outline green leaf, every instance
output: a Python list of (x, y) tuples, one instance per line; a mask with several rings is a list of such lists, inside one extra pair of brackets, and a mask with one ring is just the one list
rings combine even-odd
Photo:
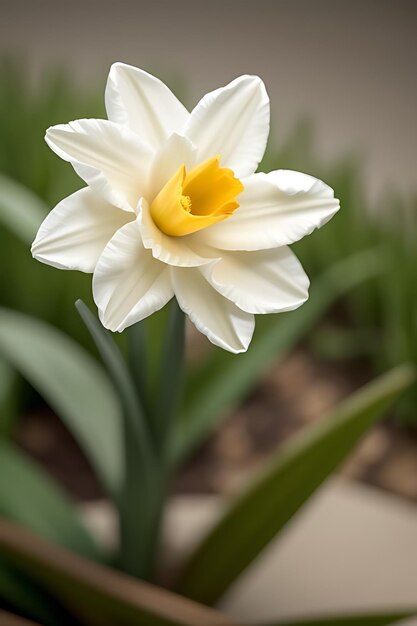
[(287, 621), (278, 621), (273, 623), (263, 624), (258, 626), (388, 626), (396, 624), (403, 620), (417, 615), (417, 608), (416, 610), (379, 614), (369, 614), (345, 616), (334, 616), (321, 618)]
[[(131, 487), (126, 489), (124, 513), (121, 509), (122, 548), (128, 553), (128, 562), (133, 557), (132, 542), (137, 542), (141, 534), (145, 539), (144, 545), (146, 552), (142, 551), (143, 561), (149, 565), (140, 571), (140, 577), (152, 580), (155, 568), (155, 557), (158, 547), (163, 513), (171, 478), (169, 452), (173, 426), (183, 392), (184, 370), (185, 316), (174, 299), (166, 308), (164, 316), (160, 316), (156, 324), (159, 331), (157, 341), (149, 320), (144, 320), (129, 329), (128, 340), (131, 373), (135, 381), (142, 400), (145, 399), (147, 421), (157, 459), (157, 466), (154, 471), (151, 482), (139, 484), (137, 471), (131, 467), (132, 481)], [(135, 514), (130, 512), (140, 488), (140, 498), (146, 493), (146, 502), (142, 501), (142, 512), (137, 520)], [(130, 447), (127, 441), (126, 450), (137, 463), (137, 454), (134, 445)], [(158, 391), (154, 399), (152, 391), (155, 384)], [(123, 568), (132, 573), (132, 567)], [(156, 355), (149, 352), (152, 346)], [(137, 564), (133, 573), (138, 573)]]
[(120, 399), (123, 411), (124, 457), (124, 478), (117, 502), (119, 508), (120, 526), (120, 548), (122, 569), (132, 575), (142, 578), (151, 578), (155, 557), (155, 544), (159, 526), (161, 485), (159, 481), (160, 470), (151, 438), (146, 417), (129, 370), (109, 331), (106, 330), (83, 302), (78, 299), (76, 306), (98, 349)]
[(342, 261), (327, 271), (312, 285), (310, 299), (305, 305), (296, 311), (272, 316), (258, 316), (256, 334), (251, 346), (245, 354), (232, 355), (220, 350), (213, 351), (213, 356), (202, 370), (190, 377), (186, 405), (180, 422), (177, 429), (172, 451), (173, 461), (180, 462), (196, 448), (224, 415), (240, 402), (271, 365), (281, 358), (318, 322), (329, 307), (339, 297), (365, 281), (379, 274), (384, 268), (381, 247), (354, 255)]
[[(21, 524), (44, 537), (60, 544), (85, 556), (99, 560), (103, 560), (103, 555), (81, 522), (77, 511), (61, 489), (38, 466), (11, 444), (3, 442), (0, 446), (0, 516)], [(16, 608), (51, 626), (58, 623), (64, 625), (71, 623), (62, 616), (62, 609), (37, 586), (36, 581), (31, 581), (19, 572), (4, 558), (0, 556), (0, 597)]]
[(0, 173), (0, 223), (4, 226), (25, 243), (31, 244), (35, 237), (37, 231), (48, 210), (45, 204), (32, 192), (22, 185)]
[[(157, 411), (164, 411), (160, 405), (163, 401), (161, 392), (161, 364), (166, 361), (167, 355), (170, 351), (167, 345), (167, 340), (170, 331), (167, 332), (167, 328), (175, 324), (176, 316), (178, 312), (175, 308), (177, 304), (175, 299), (167, 305), (147, 318), (126, 329), (128, 347), (129, 365), (132, 377), (141, 399), (148, 421), (150, 430), (156, 443), (158, 438), (157, 433), (153, 432), (159, 420), (156, 416)], [(182, 336), (181, 321), (176, 339), (179, 345)], [(175, 369), (174, 376), (179, 373)]]
[(31, 533), (3, 520), (0, 520), (0, 554), (8, 558), (21, 572), (35, 580), (70, 612), (77, 621), (86, 626), (158, 626), (233, 626), (231, 621), (212, 609), (199, 605), (167, 591), (133, 579), (80, 557), (35, 536)]
[(151, 448), (148, 429), (140, 400), (126, 364), (116, 344), (112, 339), (110, 332), (106, 330), (88, 308), (82, 300), (76, 301), (76, 307), (94, 341), (109, 374), (114, 384), (114, 388), (118, 394), (125, 413), (131, 423), (135, 439), (138, 445), (138, 451), (145, 460), (151, 456)]
[(15, 391), (16, 377), (16, 373), (4, 359), (0, 358), (0, 438), (8, 435), (10, 431), (12, 421), (16, 414), (16, 410), (17, 400)]
[(34, 463), (14, 446), (5, 442), (0, 442), (0, 515), (23, 525), (47, 539), (58, 543), (85, 556), (97, 559), (103, 558), (101, 552), (86, 529), (83, 525), (75, 508), (57, 484), (49, 477)]
[(119, 404), (106, 375), (94, 359), (72, 340), (51, 326), (18, 312), (0, 308), (0, 354), (24, 376), (36, 390), (40, 393), (65, 423), (84, 451), (105, 487), (113, 494), (120, 487), (122, 476), (122, 463), (121, 412)]
[(242, 572), (281, 530), (328, 476), (346, 456), (364, 433), (399, 395), (416, 380), (415, 368), (404, 364), (370, 383), (354, 394), (319, 423), (306, 430), (287, 444), (276, 456), (261, 477), (240, 496), (191, 557), (185, 568), (178, 588), (179, 592), (198, 601), (209, 604), (217, 601)]
[(185, 322), (185, 315), (175, 299), (170, 304), (170, 312), (166, 329), (163, 334), (164, 342), (160, 362), (160, 369), (158, 379), (159, 394), (154, 419), (155, 423), (156, 441), (163, 451), (164, 463), (166, 459), (166, 447), (170, 440), (173, 422), (177, 414), (182, 396), (184, 380)]
[(147, 324), (148, 319), (146, 319), (127, 328), (126, 331), (128, 350), (128, 362), (130, 374), (134, 385), (141, 400), (142, 406), (145, 413), (149, 420), (153, 413), (153, 404), (151, 398), (151, 380), (147, 346), (149, 340)]

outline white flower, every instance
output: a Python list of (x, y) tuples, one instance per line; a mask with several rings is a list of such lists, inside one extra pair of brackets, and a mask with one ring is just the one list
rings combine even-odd
[(308, 234), (331, 218), (340, 206), (331, 188), (311, 176), (293, 171), (280, 170), (269, 173), (254, 173), (264, 153), (269, 130), (269, 100), (263, 83), (257, 76), (241, 76), (226, 86), (207, 94), (190, 114), (162, 81), (141, 70), (118, 62), (111, 67), (106, 90), (105, 100), (109, 120), (84, 119), (48, 128), (46, 142), (61, 158), (70, 162), (87, 186), (61, 201), (45, 219), (32, 246), (33, 257), (54, 267), (93, 272), (93, 293), (103, 325), (113, 331), (121, 331), (163, 307), (173, 296), (198, 329), (215, 344), (235, 353), (247, 350), (254, 330), (254, 314), (287, 311), (297, 308), (307, 300), (309, 281), (298, 260), (287, 246)]

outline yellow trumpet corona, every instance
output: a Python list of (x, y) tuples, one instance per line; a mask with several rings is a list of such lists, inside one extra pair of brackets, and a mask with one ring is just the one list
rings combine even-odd
[(227, 219), (239, 206), (236, 197), (243, 191), (244, 187), (240, 180), (235, 177), (232, 169), (220, 167), (219, 163), (220, 157), (216, 155), (194, 168), (188, 173), (184, 164), (179, 168), (154, 199), (150, 208), (152, 218), (157, 227), (166, 234), (175, 237), (187, 235)]

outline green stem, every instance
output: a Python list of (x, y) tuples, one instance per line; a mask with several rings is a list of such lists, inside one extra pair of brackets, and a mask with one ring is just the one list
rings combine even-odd
[(138, 464), (138, 446), (127, 419), (124, 421), (124, 429), (125, 475), (119, 507), (120, 525), (120, 566), (123, 571), (133, 576), (146, 580), (151, 580), (154, 561), (154, 550), (156, 543), (155, 525), (159, 516), (158, 510), (159, 484), (159, 473), (156, 462), (152, 472), (140, 473), (140, 461)]
[(145, 344), (144, 327), (130, 332), (130, 372), (110, 333), (106, 331), (83, 303), (78, 301), (76, 306), (95, 342), (119, 395), (123, 411), (124, 459), (124, 479), (117, 502), (120, 520), (120, 565), (125, 572), (142, 579), (152, 579), (161, 523), (169, 482), (168, 449), (171, 438), (171, 431), (178, 407), (183, 387), (184, 334), (184, 315), (174, 300), (171, 304), (167, 328), (158, 366), (157, 401), (145, 411), (142, 398), (149, 398), (149, 360)]
[(150, 434), (147, 420), (134, 382), (123, 358), (110, 333), (106, 331), (82, 301), (77, 301), (76, 306), (98, 349), (119, 396), (123, 412), (124, 458), (124, 479), (116, 499), (120, 520), (120, 564), (122, 569), (132, 575), (141, 578), (149, 578), (152, 565), (153, 556), (150, 551), (152, 543), (148, 539), (154, 532), (155, 505), (155, 495), (158, 491), (158, 461)]
[[(137, 447), (128, 427), (125, 430), (126, 470), (125, 495), (123, 500), (126, 510), (121, 516), (121, 533), (126, 549), (122, 551), (124, 557), (123, 569), (132, 574), (148, 580), (153, 578), (156, 555), (165, 503), (169, 484), (168, 448), (171, 437), (172, 424), (176, 416), (183, 388), (184, 334), (184, 315), (174, 300), (170, 306), (170, 311), (158, 368), (157, 387), (158, 392), (155, 405), (148, 408), (148, 422), (154, 437), (155, 465), (151, 476), (138, 476), (136, 471), (137, 465)], [(135, 364), (136, 372), (142, 371), (139, 377), (134, 376), (138, 384), (146, 380), (146, 387), (141, 391), (149, 396), (149, 378), (145, 374), (147, 365), (143, 328), (130, 336), (131, 365)], [(138, 349), (137, 355), (132, 353)]]
[(149, 419), (152, 414), (152, 409), (150, 399), (150, 391), (151, 379), (149, 369), (149, 365), (147, 362), (147, 348), (146, 325), (147, 320), (143, 320), (127, 329), (128, 341), (128, 358), (130, 370), (146, 415)]
[(164, 459), (166, 456), (168, 447), (170, 443), (172, 430), (182, 397), (184, 385), (185, 328), (185, 317), (176, 300), (172, 300), (166, 334), (159, 371), (159, 393), (156, 405), (155, 416), (155, 424), (156, 442)]

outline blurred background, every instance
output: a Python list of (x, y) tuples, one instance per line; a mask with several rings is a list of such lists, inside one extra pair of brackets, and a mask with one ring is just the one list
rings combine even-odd
[(416, 6), (412, 0), (367, 0), (360, 2), (321, 0), (279, 0), (194, 2), (190, 0), (144, 2), (140, 0), (100, 1), (58, 3), (51, 0), (2, 0), (1, 50), (27, 59), (31, 75), (39, 79), (52, 66), (62, 65), (76, 80), (77, 85), (102, 90), (110, 63), (119, 60), (152, 70), (172, 81), (179, 80), (184, 88), (188, 104), (192, 106), (203, 94), (243, 73), (258, 73), (265, 81), (271, 98), (275, 137), (283, 139), (294, 125), (306, 116), (314, 122), (319, 155), (331, 159), (353, 151), (365, 158), (367, 192), (385, 191), (394, 184), (402, 189), (412, 190), (415, 180), (415, 156), (416, 130), (414, 120), (417, 87), (414, 77), (416, 54), (415, 31)]
[[(229, 494), (292, 435), (311, 424), (361, 385), (401, 362), (417, 362), (417, 192), (416, 169), (417, 128), (416, 35), (417, 4), (411, 0), (226, 0), (196, 1), (86, 0), (0, 0), (0, 478), (0, 515), (14, 509), (17, 522), (30, 518), (33, 529), (43, 526), (30, 504), (25, 508), (9, 486), (42, 479), (42, 469), (78, 503), (96, 503), (105, 496), (80, 443), (63, 424), (89, 422), (81, 398), (75, 410), (52, 359), (50, 374), (41, 373), (40, 361), (29, 357), (45, 350), (45, 363), (55, 350), (67, 352), (70, 365), (91, 357), (100, 368), (99, 358), (72, 304), (80, 297), (93, 309), (90, 276), (72, 272), (60, 272), (32, 260), (29, 249), (41, 220), (57, 202), (83, 185), (69, 166), (49, 151), (43, 139), (46, 127), (83, 117), (105, 117), (104, 90), (110, 64), (117, 60), (136, 65), (162, 78), (191, 110), (202, 95), (244, 73), (259, 74), (265, 82), (271, 99), (271, 135), (261, 171), (281, 168), (305, 171), (328, 182), (341, 200), (342, 210), (325, 228), (293, 246), (312, 281), (310, 301), (297, 312), (258, 319), (254, 341), (246, 356), (231, 357), (188, 329), (188, 371), (183, 420), (193, 413), (201, 391), (209, 393), (212, 372), (228, 381), (233, 395), (214, 407), (207, 403), (206, 421), (216, 424), (206, 442), (199, 442), (176, 476), (172, 490), (177, 494)], [(373, 603), (412, 601), (417, 491), (417, 391), (414, 387), (385, 419), (371, 430), (340, 470), (354, 488), (367, 483), (377, 490), (324, 492), (324, 503), (309, 520), (302, 534), (289, 535), (280, 553), (278, 569), (257, 571), (238, 600), (231, 612), (248, 618), (277, 598), (282, 611), (299, 611), (301, 597), (318, 610), (353, 606), (367, 608)], [(164, 311), (147, 322), (148, 350), (157, 352)], [(179, 524), (170, 526), (175, 540), (188, 537), (188, 522), (193, 513), (187, 504)], [(377, 566), (383, 544), (391, 567)], [(384, 494), (395, 495), (386, 514)], [(124, 351), (124, 336), (117, 338)]]
[[(90, 276), (60, 272), (33, 261), (28, 248), (43, 215), (58, 201), (82, 185), (69, 166), (49, 151), (42, 138), (46, 127), (81, 117), (105, 117), (103, 97), (108, 68), (116, 60), (136, 65), (160, 76), (191, 109), (203, 94), (246, 72), (263, 77), (271, 99), (272, 132), (262, 169), (296, 169), (324, 179), (341, 199), (342, 210), (328, 226), (294, 247), (312, 280), (312, 301), (305, 306), (305, 321), (286, 348), (256, 371), (211, 439), (191, 458), (177, 478), (175, 488), (182, 493), (228, 493), (246, 473), (290, 435), (312, 421), (361, 384), (399, 362), (417, 360), (417, 214), (416, 155), (417, 141), (416, 26), (417, 4), (411, 0), (330, 0), (184, 1), (101, 1), (1, 0), (0, 36), (0, 306), (35, 317), (59, 328), (97, 357), (72, 305), (79, 296), (92, 306)], [(97, 500), (102, 494), (83, 455), (45, 401), (6, 362), (1, 364), (2, 435), (16, 439), (21, 447), (54, 474), (78, 500)], [(417, 502), (417, 393), (409, 393), (386, 422), (372, 431), (343, 469), (346, 474)], [(356, 255), (360, 266), (354, 281), (346, 265), (347, 274), (329, 292), (320, 281), (336, 266), (343, 277), (343, 262)], [(190, 359), (202, 367), (213, 350), (190, 332)], [(286, 315), (260, 320), (255, 343), (273, 327), (285, 334)], [(228, 358), (214, 350), (217, 361)], [(314, 292), (315, 280), (322, 290)], [(198, 385), (195, 375), (189, 384)]]

